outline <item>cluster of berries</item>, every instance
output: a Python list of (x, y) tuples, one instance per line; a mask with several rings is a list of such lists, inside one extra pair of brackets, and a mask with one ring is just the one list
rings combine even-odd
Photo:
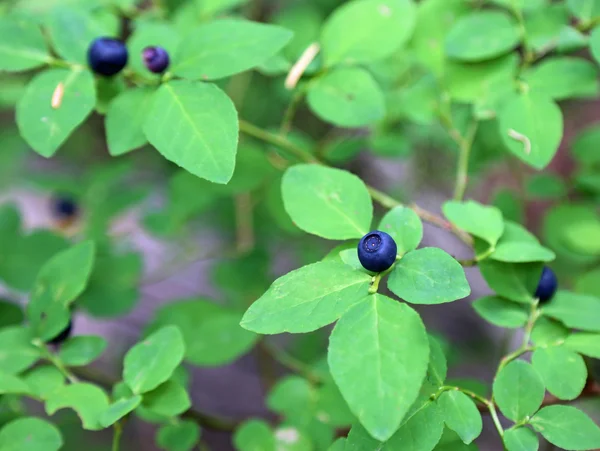
[[(97, 74), (109, 77), (118, 74), (126, 65), (128, 61), (128, 51), (124, 43), (116, 39), (105, 37), (101, 37), (93, 41), (88, 50), (88, 62), (91, 69)], [(142, 54), (142, 58), (146, 67), (152, 72), (158, 74), (164, 73), (167, 69), (170, 61), (168, 53), (164, 48), (156, 46), (143, 48)]]

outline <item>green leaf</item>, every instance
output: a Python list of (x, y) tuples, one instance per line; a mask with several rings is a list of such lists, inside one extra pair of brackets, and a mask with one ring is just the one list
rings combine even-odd
[(294, 33), (293, 38), (283, 50), (281, 56), (284, 61), (297, 61), (308, 46), (318, 40), (322, 25), (323, 19), (323, 13), (316, 5), (309, 3), (296, 3), (287, 5), (276, 13), (271, 19), (274, 24), (288, 29)]
[(69, 61), (80, 64), (87, 65), (87, 55), (88, 49), (93, 40), (99, 37), (106, 36), (111, 36), (111, 30), (88, 12), (78, 8), (68, 7), (65, 5), (52, 10), (45, 21), (49, 33), (55, 49), (60, 56)]
[(366, 70), (355, 67), (339, 68), (327, 73), (310, 84), (307, 96), (307, 102), (312, 111), (320, 118), (325, 121), (341, 127), (350, 128), (356, 128), (372, 124), (385, 117), (385, 100), (383, 92), (372, 76)]
[(135, 395), (131, 397), (119, 399), (108, 407), (107, 409), (99, 414), (99, 423), (104, 429), (109, 427), (136, 409), (140, 404), (143, 398), (139, 395)]
[(248, 0), (196, 0), (195, 2), (197, 6), (199, 14), (201, 14), (203, 18), (206, 17), (213, 16), (221, 12), (227, 11), (244, 4), (248, 2)]
[(542, 314), (558, 320), (570, 328), (580, 329), (585, 331), (600, 332), (600, 299), (593, 296), (583, 295), (561, 290), (556, 293), (551, 303), (542, 307)]
[(572, 400), (577, 398), (582, 391), (586, 383), (587, 377), (587, 368), (583, 359), (580, 355), (565, 348), (560, 346), (536, 350), (532, 356), (532, 362), (534, 367), (540, 374), (548, 391), (559, 399), (566, 400)]
[(504, 56), (488, 61), (477, 63), (448, 62), (445, 75), (448, 92), (452, 99), (462, 102), (472, 103), (476, 104), (476, 108), (484, 110), (488, 114), (492, 116), (496, 114), (497, 106), (506, 94), (511, 93), (516, 79), (520, 57), (514, 52)]
[(408, 302), (418, 304), (437, 304), (450, 302), (464, 298), (469, 295), (471, 290), (462, 267), (454, 258), (439, 248), (424, 248), (407, 253), (398, 261), (388, 281), (388, 288), (398, 296)]
[(469, 444), (482, 433), (482, 418), (474, 402), (465, 394), (459, 391), (451, 390), (453, 391), (446, 391), (438, 398), (438, 404), (443, 414), (445, 423), (448, 427), (457, 433), (465, 444)]
[(546, 440), (560, 448), (567, 450), (590, 450), (600, 448), (600, 428), (584, 413), (574, 407), (557, 405), (545, 407), (538, 412), (531, 420), (531, 424)]
[(600, 359), (600, 334), (586, 333), (574, 333), (566, 337), (564, 344), (567, 348), (587, 356)]
[(143, 268), (142, 256), (137, 253), (129, 253), (119, 254), (112, 250), (99, 252), (96, 257), (93, 270), (86, 289), (77, 302), (91, 314), (98, 317), (109, 317), (123, 315), (132, 310), (139, 297), (138, 288), (142, 274)]
[[(86, 70), (51, 69), (36, 75), (28, 85), (26, 91), (17, 104), (16, 109), (16, 119), (21, 135), (34, 150), (44, 157), (51, 157), (71, 134), (88, 116), (92, 112), (96, 102), (96, 95), (93, 75)], [(53, 98), (56, 102), (53, 108)]]
[(535, 323), (531, 336), (531, 341), (537, 346), (548, 346), (546, 345), (554, 346), (558, 344), (562, 344), (570, 332), (567, 328), (557, 321), (541, 316)]
[(364, 300), (368, 293), (372, 277), (361, 271), (355, 270), (344, 264), (335, 262), (318, 262), (293, 271), (276, 280), (266, 293), (251, 306), (244, 315), (241, 324), (245, 329), (264, 334), (271, 334), (287, 332), (296, 333), (309, 332), (320, 328), (335, 321), (351, 307)]
[(528, 85), (532, 93), (542, 95), (557, 100), (562, 100), (571, 98), (592, 97), (598, 94), (599, 89), (598, 78), (598, 71), (594, 64), (582, 58), (566, 57), (556, 57), (547, 59), (541, 63), (526, 71), (523, 75), (523, 79)]
[(192, 451), (200, 439), (200, 428), (193, 420), (183, 420), (176, 423), (162, 426), (157, 433), (156, 442), (163, 449), (170, 451)]
[(506, 147), (517, 157), (536, 169), (542, 169), (548, 165), (557, 151), (563, 135), (563, 115), (558, 105), (547, 96), (533, 92), (514, 94), (507, 98), (500, 109), (498, 115), (498, 121), (500, 134)]
[(542, 261), (546, 262), (554, 260), (556, 256), (552, 251), (540, 245), (538, 239), (521, 225), (506, 220), (505, 225), (505, 229), (503, 234), (490, 257), (495, 260), (511, 263), (522, 263)]
[(567, 194), (568, 190), (564, 180), (557, 175), (551, 174), (544, 174), (540, 173), (532, 176), (527, 180), (526, 191), (528, 196), (540, 199), (559, 199), (565, 197)]
[(315, 407), (316, 411), (316, 415), (320, 421), (335, 427), (349, 427), (356, 419), (350, 410), (339, 389), (332, 379), (328, 379), (317, 391), (317, 398)]
[(325, 238), (338, 240), (356, 238), (360, 238), (368, 232), (371, 224), (373, 208), (369, 194), (362, 180), (356, 176), (346, 171), (317, 165), (302, 164), (293, 166), (286, 171), (283, 177), (281, 190), (286, 211), (297, 226), (305, 231)]
[(50, 395), (56, 390), (63, 386), (65, 381), (65, 377), (54, 365), (43, 365), (30, 369), (23, 375), (23, 379), (30, 388), (30, 392), (42, 399), (46, 399)]
[(103, 352), (107, 346), (107, 342), (103, 337), (97, 336), (76, 336), (69, 339), (61, 345), (59, 352), (59, 356), (62, 362), (68, 366), (85, 366), (98, 358)]
[(439, 442), (443, 432), (444, 426), (444, 421), (441, 412), (437, 404), (432, 403), (409, 418), (385, 444), (382, 450), (387, 451), (399, 450), (406, 451), (431, 451)]
[(523, 201), (517, 196), (515, 192), (509, 189), (500, 189), (495, 195), (491, 204), (499, 209), (506, 220), (510, 220), (517, 223), (523, 223), (524, 212)]
[(60, 431), (52, 424), (42, 419), (31, 417), (15, 419), (3, 426), (0, 432), (0, 448), (4, 451), (57, 451), (63, 447), (63, 441)]
[(346, 449), (346, 445), (347, 441), (345, 437), (341, 437), (343, 438), (338, 438), (328, 449), (327, 451), (345, 451)]
[(570, 224), (564, 232), (565, 245), (569, 247), (576, 252), (586, 255), (600, 255), (600, 244), (598, 244), (598, 240), (600, 237), (600, 221), (597, 217), (592, 220), (584, 221), (576, 223)]
[(487, 10), (472, 13), (458, 20), (452, 28), (446, 39), (445, 46), (446, 54), (451, 58), (471, 62), (486, 60), (494, 58), (509, 52), (518, 45), (521, 39), (518, 27), (512, 18), (506, 13), (498, 11)]
[(0, 394), (27, 394), (31, 392), (31, 390), (27, 383), (22, 379), (12, 374), (0, 372)]
[(541, 275), (542, 265), (538, 263), (522, 263), (518, 264), (502, 262), (486, 259), (479, 262), (479, 266), (482, 275), (491, 289), (501, 296), (516, 302), (528, 304), (533, 303), (534, 295), (536, 289)]
[(85, 241), (55, 255), (41, 268), (36, 279), (27, 308), (27, 315), (37, 335), (43, 339), (51, 338), (61, 331), (68, 322), (68, 306), (84, 291), (93, 266), (95, 247), (93, 241)]
[(520, 428), (506, 430), (503, 437), (504, 443), (508, 451), (538, 451), (539, 445), (539, 441), (537, 435), (530, 429), (523, 427), (518, 427)]
[(237, 451), (274, 451), (276, 448), (275, 437), (269, 425), (263, 420), (252, 419), (243, 423), (234, 433), (233, 440), (235, 447)]
[(47, 230), (39, 230), (24, 236), (17, 236), (3, 235), (5, 239), (10, 240), (2, 245), (2, 257), (0, 260), (0, 275), (7, 285), (19, 291), (32, 291), (37, 274), (44, 264), (57, 253), (64, 250), (69, 246), (69, 242), (63, 238)]
[(15, 17), (3, 17), (0, 21), (0, 71), (16, 72), (29, 70), (40, 66), (46, 64), (50, 61), (50, 56), (42, 33), (37, 23), (22, 16)]
[(435, 0), (430, 0), (418, 3), (417, 16), (417, 23), (411, 43), (411, 48), (415, 51), (415, 55), (418, 60), (438, 76), (444, 75), (444, 67), (447, 62), (444, 46), (446, 36), (460, 18), (471, 11), (470, 6), (461, 1)]
[(159, 386), (150, 392), (144, 394), (143, 401), (143, 406), (151, 412), (161, 416), (172, 417), (176, 416), (188, 410), (191, 406), (191, 401), (185, 388), (177, 382), (169, 380)]
[(153, 326), (175, 325), (181, 331), (185, 344), (185, 358), (188, 362), (201, 366), (215, 366), (230, 363), (250, 350), (257, 340), (258, 336), (239, 327), (241, 314), (237, 311), (220, 306), (211, 302), (200, 300), (189, 300), (170, 303), (158, 311)]
[(600, 17), (600, 5), (594, 0), (567, 0), (566, 3), (571, 13), (583, 21), (591, 21)]
[(266, 406), (271, 410), (289, 419), (290, 418), (298, 422), (311, 421), (305, 417), (311, 415), (314, 408), (313, 404), (317, 396), (316, 390), (308, 380), (298, 376), (289, 376), (279, 380), (269, 393), (266, 399)]
[[(418, 314), (408, 306), (381, 295), (375, 293), (356, 305), (342, 316), (336, 325), (330, 337), (328, 360), (331, 373), (334, 379), (351, 410), (372, 436), (381, 441), (389, 439), (400, 425), (410, 406), (416, 399), (427, 370), (429, 350), (428, 339), (422, 322)], [(358, 348), (361, 352), (355, 353)]]
[(387, 233), (394, 238), (398, 248), (397, 253), (401, 256), (417, 248), (423, 237), (423, 226), (421, 220), (418, 216), (411, 208), (400, 206), (389, 210), (382, 219), (378, 229)]
[(334, 11), (323, 26), (320, 40), (323, 51), (325, 64), (330, 66), (342, 63), (356, 64), (372, 62), (390, 56), (409, 40), (415, 25), (416, 8), (411, 0), (388, 0), (383, 3), (376, 0), (355, 0), (342, 5)]
[(504, 416), (516, 422), (520, 421), (533, 414), (539, 409), (543, 402), (545, 393), (544, 382), (536, 370), (537, 368), (528, 363), (523, 360), (516, 360), (511, 362), (502, 369), (495, 378), (493, 386), (493, 396), (500, 410)]
[(24, 319), (24, 313), (22, 308), (18, 305), (12, 302), (0, 300), (0, 329), (6, 327), (21, 324)]
[(194, 83), (180, 80), (163, 84), (156, 93), (144, 125), (144, 131), (149, 142), (167, 159), (175, 163), (195, 175), (216, 183), (227, 183), (233, 175), (238, 138), (238, 122), (237, 113), (231, 100), (217, 86), (206, 83)]
[(173, 59), (172, 73), (183, 78), (205, 80), (213, 80), (227, 77), (253, 68), (258, 66), (280, 51), (292, 39), (292, 32), (281, 27), (236, 19), (221, 19), (199, 26), (189, 35), (183, 39)]
[(41, 356), (39, 349), (31, 343), (33, 337), (31, 331), (28, 327), (17, 326), (0, 329), (0, 370), (12, 374), (17, 374), (33, 365)]
[(84, 430), (100, 430), (104, 428), (99, 420), (101, 415), (109, 406), (109, 399), (102, 389), (95, 385), (87, 383), (76, 383), (74, 384), (66, 385), (52, 392), (48, 397), (46, 401), (45, 408), (48, 415), (52, 415), (57, 411), (64, 408), (69, 408), (74, 409), (82, 422)]
[(183, 336), (176, 326), (167, 326), (162, 328), (134, 346), (125, 355), (124, 362), (123, 379), (135, 395), (151, 391), (170, 378), (176, 368), (183, 360), (185, 349)]
[(147, 140), (144, 134), (143, 125), (146, 120), (149, 107), (152, 103), (154, 90), (148, 88), (136, 88), (126, 90), (113, 100), (110, 104), (105, 119), (105, 124), (107, 139), (107, 144), (109, 152), (112, 156), (119, 156), (136, 149), (147, 143)]
[(600, 26), (596, 26), (593, 30), (590, 35), (589, 39), (590, 49), (592, 55), (597, 62), (600, 62)]
[(457, 227), (473, 235), (486, 241), (493, 246), (497, 243), (504, 231), (504, 223), (502, 213), (496, 207), (486, 206), (471, 200), (466, 202), (450, 201), (446, 202), (442, 208), (444, 215)]
[(524, 326), (528, 319), (529, 314), (526, 307), (503, 298), (496, 296), (487, 296), (477, 300), (472, 304), (474, 309), (482, 318), (499, 327), (510, 328), (519, 328)]

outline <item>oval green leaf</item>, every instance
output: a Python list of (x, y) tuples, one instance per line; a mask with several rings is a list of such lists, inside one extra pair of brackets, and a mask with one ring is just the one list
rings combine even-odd
[(356, 305), (342, 316), (336, 325), (330, 337), (328, 360), (331, 373), (334, 379), (351, 410), (372, 436), (381, 441), (389, 439), (399, 427), (402, 420), (417, 397), (427, 370), (429, 351), (428, 338), (423, 324), (418, 314), (408, 306), (381, 295), (375, 293)]

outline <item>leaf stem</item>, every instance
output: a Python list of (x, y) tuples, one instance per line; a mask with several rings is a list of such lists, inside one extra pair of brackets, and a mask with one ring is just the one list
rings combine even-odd
[[(472, 246), (474, 241), (469, 234), (457, 228), (441, 217), (413, 203), (406, 205), (386, 194), (369, 185), (366, 185), (370, 195), (374, 201), (386, 208), (390, 209), (399, 206), (406, 206), (410, 208), (423, 220), (443, 229), (447, 230), (453, 233), (467, 245)], [(303, 149), (299, 147), (284, 137), (270, 132), (243, 120), (239, 120), (239, 127), (241, 132), (276, 146), (284, 150), (289, 154), (300, 160), (308, 163), (323, 164), (321, 161)]]
[(236, 236), (236, 249), (239, 254), (243, 254), (253, 249), (255, 244), (255, 242), (253, 208), (251, 194), (248, 192), (236, 195), (234, 200), (235, 206)]
[(290, 132), (295, 115), (298, 108), (304, 97), (305, 93), (304, 89), (298, 89), (293, 95), (289, 104), (284, 114), (280, 128), (280, 135), (285, 138), (289, 132)]
[(260, 344), (272, 358), (284, 367), (300, 374), (313, 383), (319, 383), (323, 381), (322, 377), (309, 365), (291, 355), (284, 350), (277, 347), (270, 343), (264, 338), (260, 343)]
[(478, 127), (478, 120), (472, 119), (465, 137), (461, 137), (459, 141), (459, 156), (457, 170), (456, 181), (454, 193), (454, 200), (461, 201), (464, 197), (468, 181), (468, 172), (469, 160), (471, 151)]
[(114, 432), (113, 434), (112, 451), (119, 451), (120, 446), (120, 442), (123, 430), (122, 426), (120, 422), (116, 422), (113, 426)]
[(47, 345), (40, 340), (36, 340), (32, 343), (36, 346), (41, 350), (45, 358), (56, 367), (59, 371), (70, 383), (74, 384), (79, 382), (79, 380), (74, 374), (70, 372), (58, 356), (52, 352), (50, 350)]

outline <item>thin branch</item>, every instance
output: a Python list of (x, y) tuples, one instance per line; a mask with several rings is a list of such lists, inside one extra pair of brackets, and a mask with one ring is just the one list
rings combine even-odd
[(469, 160), (471, 151), (478, 126), (478, 120), (473, 120), (470, 125), (466, 135), (464, 138), (460, 140), (459, 152), (459, 156), (454, 194), (454, 200), (463, 200), (468, 181), (468, 172)]
[(294, 89), (302, 76), (308, 67), (320, 51), (320, 47), (318, 43), (311, 43), (290, 70), (286, 78), (285, 83), (285, 87), (289, 90)]
[[(406, 206), (412, 209), (423, 220), (436, 226), (449, 231), (454, 234), (465, 243), (472, 247), (473, 241), (472, 237), (465, 232), (455, 227), (448, 221), (430, 211), (426, 210), (414, 203), (406, 205), (386, 194), (369, 185), (366, 185), (372, 199), (384, 207), (390, 209), (399, 206)], [(311, 154), (296, 145), (284, 137), (262, 129), (241, 119), (239, 123), (241, 132), (281, 148), (290, 155), (304, 162), (318, 164), (324, 164)]]

